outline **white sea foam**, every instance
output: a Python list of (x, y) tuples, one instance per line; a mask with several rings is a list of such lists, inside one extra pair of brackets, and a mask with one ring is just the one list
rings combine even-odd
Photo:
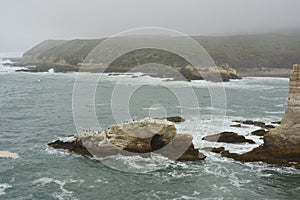
[(65, 189), (65, 184), (68, 183), (72, 183), (77, 182), (79, 181), (75, 180), (72, 179), (64, 181), (58, 180), (52, 178), (46, 177), (44, 177), (33, 181), (33, 184), (36, 185), (44, 186), (50, 183), (54, 183), (58, 185), (60, 191), (56, 192), (55, 191), (52, 195), (53, 198), (61, 200), (73, 198), (71, 199), (75, 199), (73, 197), (74, 192), (69, 190)]
[(130, 156), (116, 155), (98, 159), (96, 160), (99, 160), (104, 164), (108, 166), (117, 170), (119, 170), (134, 173), (146, 173), (152, 171), (158, 170), (162, 168), (165, 168), (171, 165), (175, 161), (168, 159), (168, 158), (161, 155), (155, 154), (153, 153), (151, 157), (152, 158), (144, 158), (140, 156)]
[(13, 62), (8, 59), (0, 59), (0, 73), (9, 73), (14, 72), (18, 70), (24, 69), (28, 69), (24, 67), (17, 67), (15, 66), (13, 67), (6, 65), (3, 64), (12, 64)]
[(6, 190), (10, 188), (13, 188), (11, 187), (13, 186), (6, 183), (2, 183), (4, 184), (0, 183), (0, 196), (3, 195), (7, 194), (6, 193)]
[[(59, 149), (55, 149), (50, 147), (47, 147), (45, 150), (46, 154), (51, 154), (49, 155), (53, 154), (52, 155), (54, 154), (59, 156), (64, 157), (71, 155), (71, 152)], [(75, 154), (74, 155), (75, 157)]]
[(58, 140), (65, 142), (72, 142), (77, 139), (73, 136), (69, 136), (67, 137), (58, 137)]
[(159, 107), (143, 107), (142, 110), (160, 110), (163, 108)]
[(55, 73), (55, 70), (52, 68), (48, 70), (48, 73), (53, 73), (51, 74)]
[(263, 111), (267, 114), (283, 114), (286, 112), (282, 111)]

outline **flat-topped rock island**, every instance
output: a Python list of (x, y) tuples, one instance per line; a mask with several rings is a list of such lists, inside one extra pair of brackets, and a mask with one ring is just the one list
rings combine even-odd
[(53, 148), (64, 149), (86, 156), (97, 158), (101, 158), (121, 154), (119, 155), (129, 156), (138, 155), (144, 157), (151, 157), (151, 153), (157, 153), (174, 160), (183, 161), (191, 161), (202, 160), (206, 157), (195, 148), (192, 142), (193, 138), (190, 134), (177, 134), (174, 124), (165, 120), (145, 120), (113, 125), (108, 129), (102, 132), (86, 131), (78, 135), (74, 136), (74, 140), (65, 142), (60, 140), (47, 144)]

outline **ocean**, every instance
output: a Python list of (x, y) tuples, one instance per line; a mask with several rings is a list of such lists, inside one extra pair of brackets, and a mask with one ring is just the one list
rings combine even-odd
[[(189, 162), (176, 162), (161, 157), (150, 159), (135, 157), (114, 156), (105, 161), (91, 159), (62, 150), (56, 150), (46, 146), (49, 142), (76, 134), (78, 129), (87, 127), (75, 126), (72, 102), (74, 83), (78, 77), (78, 73), (56, 73), (52, 70), (44, 73), (28, 73), (14, 72), (15, 68), (3, 67), (3, 63), (10, 60), (0, 59), (0, 151), (16, 152), (20, 158), (0, 158), (0, 200), (37, 199), (144, 199), (299, 199), (300, 189), (300, 171), (292, 168), (278, 167), (262, 163), (240, 163), (213, 153), (202, 151), (207, 157), (205, 161)], [(250, 77), (223, 83), (214, 83), (202, 81), (183, 82), (173, 81), (136, 74), (110, 76), (106, 74), (101, 74), (101, 80), (95, 93), (95, 111), (100, 126), (98, 130), (103, 130), (115, 123), (128, 119), (128, 109), (131, 119), (138, 120), (154, 117), (182, 115), (186, 122), (176, 124), (177, 133), (191, 133), (194, 138), (193, 142), (197, 148), (223, 146), (232, 152), (241, 153), (246, 152), (262, 144), (262, 138), (248, 134), (260, 128), (246, 125), (242, 128), (230, 127), (234, 120), (257, 120), (269, 123), (280, 120), (284, 112), (288, 97), (289, 80), (284, 78), (258, 78)], [(223, 131), (233, 131), (254, 140), (257, 144), (227, 144), (202, 141), (202, 137)], [(226, 96), (221, 99), (225, 106), (219, 113), (220, 106), (212, 103), (211, 91), (218, 88), (224, 89)], [(192, 89), (198, 102), (189, 104), (180, 101), (191, 102), (192, 97), (183, 93)], [(134, 88), (128, 101), (122, 92)], [(87, 110), (94, 110), (94, 105), (82, 105)], [(92, 77), (100, 74), (84, 74)], [(147, 169), (143, 173), (139, 173), (140, 169)], [(86, 117), (82, 122), (91, 120)], [(122, 104), (123, 97), (126, 103)]]

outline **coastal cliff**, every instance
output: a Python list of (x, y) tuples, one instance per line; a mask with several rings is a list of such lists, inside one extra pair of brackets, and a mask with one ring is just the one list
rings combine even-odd
[(300, 65), (296, 63), (293, 67), (293, 72), (290, 77), (290, 84), (288, 105), (285, 113), (280, 124), (277, 128), (272, 129), (264, 135), (264, 144), (261, 146), (247, 153), (241, 155), (230, 153), (227, 151), (223, 152), (222, 155), (228, 157), (244, 162), (253, 162), (260, 161), (272, 164), (283, 166), (292, 166), (300, 169)]
[[(240, 78), (240, 76), (257, 76), (280, 77), (287, 77), (290, 73), (290, 66), (294, 63), (299, 63), (300, 37), (280, 35), (267, 34), (265, 35), (254, 35), (232, 36), (217, 37), (201, 36), (191, 37), (197, 42), (202, 45), (215, 62), (218, 67), (224, 82), (230, 79)], [(34, 72), (45, 72), (53, 68), (55, 72), (63, 72), (78, 71), (81, 64), (90, 52), (106, 38), (101, 39), (83, 40), (79, 39), (71, 40), (47, 40), (38, 44), (31, 49), (25, 52), (22, 59), (14, 60), (18, 63), (10, 64), (29, 68), (21, 71)], [(121, 56), (112, 63), (110, 67), (105, 70), (107, 72), (127, 72), (136, 66), (142, 65), (146, 63), (155, 63), (169, 66), (180, 72), (186, 80), (200, 80), (204, 78), (195, 70), (189, 67), (190, 63), (181, 57), (170, 52), (157, 49), (146, 48), (130, 52)], [(174, 80), (180, 80), (175, 75), (164, 71), (157, 71), (150, 76), (161, 76), (169, 78), (174, 78)], [(160, 43), (167, 46), (170, 45), (163, 39), (159, 39)], [(97, 72), (97, 68), (88, 69), (79, 69), (94, 72)], [(216, 77), (210, 71), (206, 77)], [(137, 42), (143, 38), (137, 37), (133, 42)], [(133, 41), (129, 42), (125, 39), (124, 43), (130, 45)], [(223, 66), (231, 66), (224, 70)], [(233, 68), (237, 71), (232, 74)], [(186, 53), (193, 55), (193, 52)]]

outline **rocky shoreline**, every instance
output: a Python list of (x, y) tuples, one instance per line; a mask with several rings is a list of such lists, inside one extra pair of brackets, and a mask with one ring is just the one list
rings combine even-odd
[[(83, 71), (95, 73), (99, 72), (103, 72), (104, 70), (100, 68), (90, 68), (84, 69), (80, 67), (82, 66), (76, 65), (65, 65), (57, 63), (37, 62), (27, 62), (20, 58), (6, 58), (13, 61), (16, 63), (7, 63), (3, 65), (14, 67), (23, 67), (27, 69), (16, 70), (19, 72), (29, 72), (33, 73), (42, 72), (47, 72), (51, 69), (58, 73), (63, 73)], [(218, 69), (223, 81), (228, 81), (231, 79), (240, 79), (243, 77), (265, 77), (288, 78), (293, 70), (285, 68), (256, 68), (235, 70), (235, 69), (230, 67), (224, 70), (227, 66), (222, 66)], [(185, 74), (185, 78), (189, 81), (192, 80), (203, 80), (203, 78), (196, 72), (182, 68), (181, 73)], [(108, 73), (126, 73), (129, 69), (121, 67), (115, 68), (106, 69), (105, 72)], [(209, 70), (205, 69), (199, 69), (201, 73), (207, 77), (215, 75), (214, 73), (206, 74)], [(152, 77), (156, 77), (167, 78), (159, 73), (144, 73)], [(170, 76), (169, 78), (173, 78), (178, 81), (178, 77), (174, 77)]]
[(299, 135), (300, 126), (300, 65), (296, 63), (293, 67), (293, 72), (290, 77), (290, 85), (288, 105), (286, 109), (285, 115), (283, 117), (281, 122), (278, 127), (270, 129), (269, 131), (262, 133), (264, 142), (263, 145), (256, 148), (249, 152), (242, 154), (231, 153), (228, 151), (224, 150), (220, 152), (222, 156), (232, 158), (238, 161), (245, 162), (263, 162), (280, 166), (289, 167), (294, 167), (300, 169), (300, 133)]
[(24, 59), (14, 59), (15, 63), (8, 63), (4, 65), (15, 67), (23, 67), (27, 69), (22, 69), (16, 71), (18, 72), (29, 72), (33, 73), (42, 72), (48, 72), (51, 68), (56, 72), (63, 73), (74, 72), (78, 72), (105, 73), (128, 73), (140, 72), (144, 74), (152, 77), (165, 78), (170, 78), (170, 80), (179, 81), (204, 80), (211, 81), (217, 82), (221, 81), (226, 82), (232, 79), (241, 79), (241, 77), (234, 68), (230, 67), (227, 65), (217, 67), (197, 68), (197, 69), (189, 65), (184, 67), (177, 67), (173, 66), (174, 70), (161, 70), (155, 67), (150, 70), (146, 69), (139, 69), (135, 70), (130, 67), (122, 66), (109, 66), (108, 68), (104, 68), (98, 65), (90, 66), (86, 66), (66, 64), (46, 62), (29, 62)]

